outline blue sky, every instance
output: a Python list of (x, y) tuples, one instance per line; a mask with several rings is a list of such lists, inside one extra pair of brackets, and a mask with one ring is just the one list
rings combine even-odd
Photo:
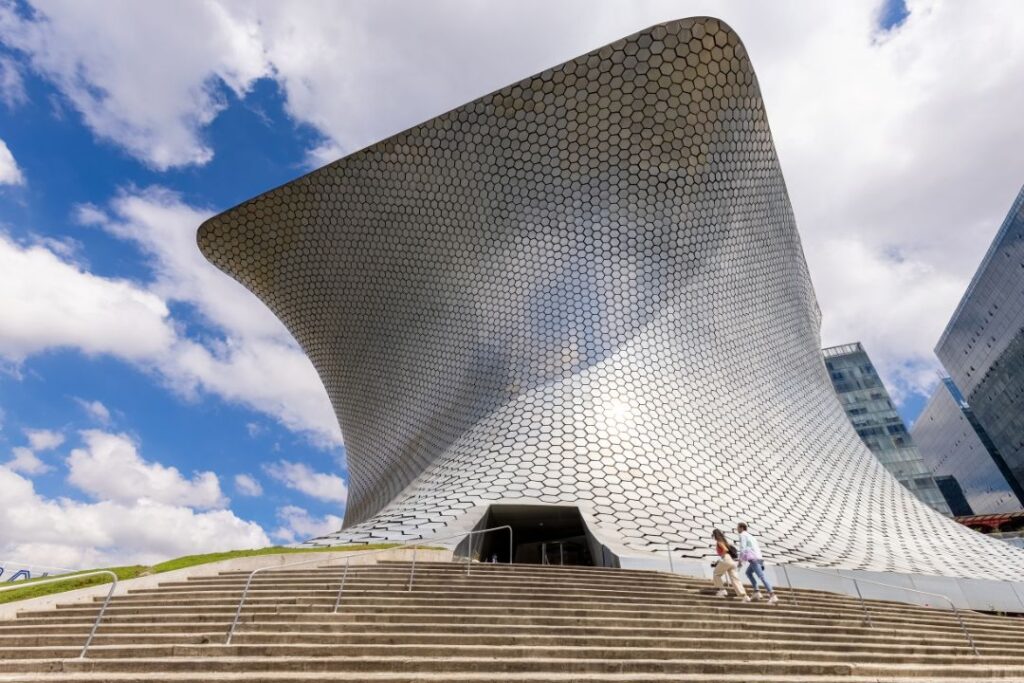
[(205, 217), (453, 106), (658, 21), (698, 14), (720, 15), (743, 36), (757, 68), (823, 314), (823, 345), (863, 340), (909, 420), (916, 416), (937, 378), (932, 347), (1024, 178), (1024, 161), (1008, 142), (1024, 135), (1024, 8), (1012, 1), (971, 8), (939, 0), (874, 3), (784, 3), (767, 10), (752, 2), (581, 2), (484, 5), (474, 2), (280, 3), (99, 3), (0, 1), (0, 320), (0, 499), (0, 556), (67, 567), (119, 561), (151, 561), (188, 552), (295, 540), (336, 529), (344, 512), (346, 478), (342, 437), (313, 369), (278, 322), (259, 302), (204, 261), (194, 246), (194, 230)]

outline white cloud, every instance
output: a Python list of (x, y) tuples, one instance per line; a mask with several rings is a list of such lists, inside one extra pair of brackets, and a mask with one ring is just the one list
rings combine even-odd
[(0, 58), (0, 99), (9, 108), (14, 108), (26, 102), (27, 98), (20, 68), (15, 60), (8, 58)]
[(187, 507), (147, 500), (128, 503), (113, 501), (86, 503), (65, 498), (49, 499), (38, 494), (29, 480), (0, 465), (0, 527), (4, 531), (0, 540), (0, 556), (22, 562), (74, 568), (136, 563), (150, 564), (182, 555), (231, 549), (267, 547), (270, 542), (260, 525), (240, 519), (228, 510), (197, 512)]
[(235, 476), (234, 481), (236, 490), (240, 495), (252, 497), (261, 496), (263, 492), (262, 487), (258, 481), (250, 475), (242, 473)]
[(80, 398), (75, 398), (76, 403), (93, 419), (103, 425), (109, 424), (111, 420), (111, 414), (108, 408), (101, 402), (97, 400), (90, 401)]
[(108, 353), (133, 360), (139, 360), (168, 352), (175, 338), (167, 307), (160, 298), (127, 281), (95, 276), (64, 260), (48, 248), (39, 245), (20, 247), (0, 232), (0, 290), (5, 293), (4, 305), (0, 309), (0, 355), (16, 362), (31, 354), (55, 348), (74, 347), (88, 354)]
[(65, 439), (64, 435), (59, 432), (53, 430), (39, 429), (26, 429), (24, 431), (29, 443), (29, 447), (34, 451), (52, 450), (64, 443)]
[[(0, 18), (0, 31), (74, 102), (93, 129), (155, 165), (202, 162), (212, 153), (201, 132), (223, 104), (216, 92), (218, 82), (241, 94), (261, 75), (277, 80), (292, 118), (315, 126), (324, 137), (308, 154), (317, 163), (360, 147), (501, 86), (654, 23), (683, 16), (710, 14), (728, 21), (745, 41), (757, 71), (825, 320), (825, 343), (864, 339), (884, 361), (886, 379), (914, 392), (929, 385), (929, 373), (905, 368), (933, 368), (934, 316), (949, 317), (960, 294), (948, 284), (966, 284), (1024, 177), (1024, 158), (1008, 140), (1024, 139), (1024, 7), (1015, 0), (995, 0), (978, 5), (941, 0), (910, 0), (910, 15), (900, 27), (882, 36), (876, 26), (878, 3), (712, 1), (623, 3), (606, 0), (526, 1), (486, 7), (444, 0), (428, 4), (242, 3), (231, 0), (166, 8), (144, 3), (129, 6), (118, 23), (68, 1), (37, 0), (38, 17), (25, 20), (9, 7)], [(892, 336), (876, 318), (845, 310), (847, 277), (832, 251), (846, 241), (858, 245), (885, 277), (859, 283), (865, 300), (882, 301), (893, 278), (917, 293), (922, 309), (905, 309), (901, 327), (919, 331)], [(197, 302), (204, 314), (239, 331), (269, 330), (265, 317), (230, 311), (236, 298), (228, 286), (214, 285), (224, 304), (201, 297), (206, 275), (181, 277), (190, 256), (182, 249), (164, 255), (158, 282)], [(231, 363), (222, 357), (202, 371), (224, 371), (226, 384), (239, 382)], [(319, 400), (318, 430), (332, 422), (325, 401)], [(150, 225), (159, 212), (117, 222)], [(884, 254), (894, 253), (917, 267), (912, 272)], [(140, 28), (150, 28), (145, 41), (134, 40)], [(283, 407), (264, 396), (269, 412)], [(131, 231), (140, 243), (156, 239)]]
[(277, 510), (277, 517), (281, 523), (280, 527), (270, 534), (273, 538), (286, 543), (294, 543), (325, 535), (340, 530), (342, 523), (342, 519), (336, 515), (328, 514), (320, 518), (313, 517), (305, 509), (295, 506), (286, 506)]
[(9, 468), (10, 470), (32, 476), (39, 475), (53, 469), (41, 460), (30, 448), (24, 447), (15, 447), (12, 451), (12, 459), (3, 464), (3, 467)]
[(122, 194), (111, 203), (110, 216), (94, 207), (81, 207), (78, 214), (117, 237), (134, 242), (149, 256), (155, 279), (149, 289), (166, 300), (184, 302), (193, 306), (209, 324), (224, 332), (223, 339), (207, 338), (201, 343), (183, 338), (170, 353), (154, 360), (163, 376), (177, 390), (187, 395), (202, 390), (273, 416), (290, 429), (312, 435), (316, 444), (327, 447), (341, 444), (341, 436), (333, 410), (315, 369), (281, 323), (252, 293), (210, 264), (197, 249), (195, 231), (211, 212), (186, 205), (178, 196), (159, 187), (139, 192)]
[(902, 401), (906, 395), (933, 385), (937, 380), (936, 370), (940, 366), (931, 351), (949, 318), (949, 301), (956, 302), (966, 286), (966, 281), (941, 271), (926, 262), (873, 251), (858, 239), (841, 238), (824, 242), (814, 261), (816, 278), (828, 283), (827, 295), (831, 304), (823, 316), (822, 338), (826, 345), (861, 341), (897, 402)]
[(0, 139), (0, 185), (19, 185), (24, 183), (24, 177), (12, 153), (4, 140)]
[[(148, 285), (92, 275), (47, 244), (18, 245), (0, 232), (0, 291), (11, 293), (10, 304), (0, 308), (0, 356), (18, 364), (28, 356), (59, 348), (74, 348), (88, 354), (111, 354), (149, 370), (182, 395), (195, 396), (203, 391), (270, 415), (290, 429), (310, 436), (314, 443), (327, 449), (341, 444), (341, 435), (332, 409), (315, 369), (281, 324), (256, 297), (204, 260), (195, 243), (195, 230), (208, 213), (185, 205), (176, 195), (157, 189), (120, 197), (113, 204), (113, 217), (93, 207), (81, 207), (77, 215), (119, 237), (136, 243), (151, 256), (155, 280)], [(166, 301), (190, 303), (222, 337), (214, 333), (198, 340), (185, 337), (182, 325), (172, 318)]]
[(291, 462), (284, 459), (277, 462), (265, 464), (263, 468), (268, 475), (281, 482), (286, 486), (321, 501), (345, 503), (347, 499), (348, 490), (344, 479), (336, 475), (316, 472), (303, 463)]
[(231, 19), (218, 2), (157, 4), (127, 2), (101, 11), (70, 0), (43, 0), (33, 3), (34, 16), (26, 20), (12, 3), (0, 6), (0, 36), (7, 45), (26, 54), (35, 70), (49, 78), (80, 113), (86, 124), (97, 136), (114, 142), (156, 169), (207, 162), (214, 153), (202, 139), (202, 130), (225, 105), (225, 88), (242, 97), (254, 80), (268, 72), (256, 35), (257, 27)]
[(130, 504), (145, 500), (166, 504), (173, 504), (206, 509), (226, 507), (228, 501), (222, 494), (217, 476), (211, 472), (199, 472), (187, 480), (176, 468), (145, 460), (139, 454), (135, 445), (126, 435), (108, 433), (97, 430), (82, 431), (85, 448), (74, 449), (67, 459), (69, 483), (97, 499)]

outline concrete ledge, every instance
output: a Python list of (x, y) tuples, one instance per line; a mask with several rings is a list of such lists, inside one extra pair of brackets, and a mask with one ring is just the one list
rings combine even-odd
[[(161, 583), (186, 580), (190, 577), (215, 575), (225, 571), (248, 571), (269, 567), (284, 568), (295, 563), (316, 559), (320, 562), (309, 562), (308, 566), (313, 567), (333, 563), (340, 565), (349, 556), (352, 564), (367, 565), (389, 560), (412, 560), (412, 549), (397, 548), (385, 550), (369, 555), (361, 555), (359, 550), (331, 552), (274, 554), (230, 559), (186, 568), (119, 581), (115, 595), (122, 595), (130, 589), (148, 589), (157, 587)], [(0, 605), (0, 621), (15, 619), (20, 611), (52, 609), (59, 604), (72, 604), (92, 602), (94, 597), (107, 596), (111, 584), (102, 584), (65, 592), (7, 603)], [(416, 551), (417, 561), (451, 561), (452, 550), (441, 549), (421, 550)]]

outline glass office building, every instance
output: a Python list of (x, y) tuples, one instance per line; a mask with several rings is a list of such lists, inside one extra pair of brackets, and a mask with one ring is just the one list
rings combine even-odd
[(927, 466), (935, 473), (937, 480), (945, 476), (954, 479), (970, 507), (971, 512), (958, 512), (954, 503), (947, 497), (954, 514), (994, 514), (1021, 510), (1024, 491), (1008, 480), (1008, 471), (999, 453), (950, 378), (945, 378), (938, 385), (912, 429), (912, 436)]
[(967, 499), (961, 486), (956, 478), (950, 475), (937, 476), (936, 475), (935, 480), (947, 503), (953, 515), (958, 517), (971, 516), (974, 514), (973, 509)]
[(857, 342), (823, 349), (825, 363), (833, 385), (848, 418), (862, 440), (887, 470), (921, 500), (943, 514), (952, 513), (931, 472), (925, 464), (904, 423), (895, 408), (878, 374), (861, 344)]
[(1008, 475), (1018, 489), (1024, 486), (1024, 188), (1022, 188), (936, 347), (936, 354), (973, 411), (974, 415), (1006, 464)]

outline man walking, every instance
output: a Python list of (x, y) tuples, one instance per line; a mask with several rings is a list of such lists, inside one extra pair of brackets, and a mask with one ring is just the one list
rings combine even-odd
[(737, 525), (739, 558), (740, 562), (747, 562), (746, 575), (754, 590), (753, 600), (760, 600), (762, 596), (756, 579), (760, 579), (768, 594), (768, 605), (775, 605), (778, 601), (772, 587), (765, 577), (763, 557), (757, 540), (749, 533), (747, 524), (742, 522)]

